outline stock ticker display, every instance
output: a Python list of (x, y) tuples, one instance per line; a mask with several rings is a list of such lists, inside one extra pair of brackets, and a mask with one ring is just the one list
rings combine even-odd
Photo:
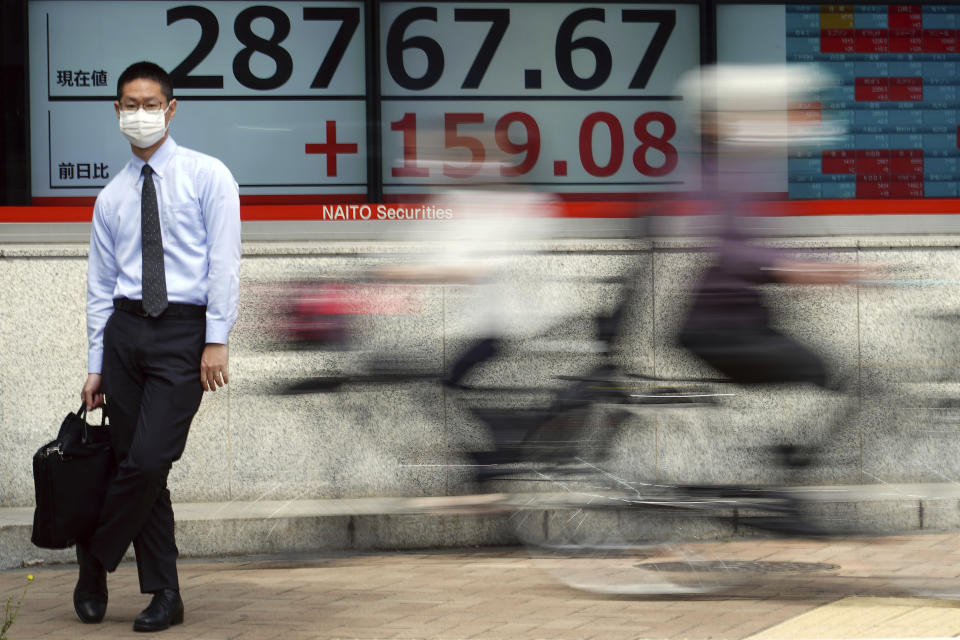
[(816, 62), (838, 81), (820, 92), (819, 101), (794, 106), (802, 119), (817, 120), (821, 115), (846, 122), (846, 134), (816, 150), (791, 149), (789, 153), (789, 197), (799, 199), (842, 198), (934, 198), (957, 197), (960, 180), (960, 99), (958, 95), (960, 52), (960, 5), (933, 5), (878, 4), (874, 5), (785, 5), (786, 62)]
[[(128, 161), (129, 149), (118, 132), (112, 105), (117, 76), (134, 59), (152, 59), (171, 72), (179, 105), (172, 131), (180, 143), (228, 160), (243, 195), (294, 202), (319, 197), (332, 202), (364, 203), (373, 183), (387, 196), (412, 196), (480, 179), (488, 159), (502, 162), (497, 179), (556, 193), (629, 199), (698, 193), (701, 187), (700, 138), (686, 117), (690, 106), (675, 81), (701, 64), (701, 4), (691, 3), (601, 2), (426, 2), (386, 0), (220, 2), (31, 0), (29, 4), (30, 149), (33, 198), (92, 197)], [(786, 147), (770, 165), (771, 183), (762, 189), (778, 199), (952, 198), (960, 196), (959, 5), (730, 4), (718, 4), (718, 19), (730, 8), (736, 19), (718, 21), (717, 42), (739, 47), (739, 62), (820, 64), (837, 82), (792, 107), (792, 114), (810, 122), (843, 120), (846, 132), (815, 148)]]
[(243, 195), (292, 201), (315, 196), (338, 202), (364, 202), (371, 183), (379, 183), (385, 195), (416, 195), (475, 181), (493, 158), (503, 165), (494, 179), (558, 193), (635, 195), (699, 190), (698, 136), (681, 122), (685, 104), (673, 89), (677, 78), (700, 65), (700, 7), (694, 3), (600, 2), (430, 2), (341, 0), (229, 2), (32, 0), (29, 4), (32, 196), (51, 198), (92, 196), (125, 164), (130, 151), (117, 131), (112, 105), (117, 76), (132, 60), (151, 59), (170, 71), (179, 105), (172, 131), (180, 143), (228, 160)]

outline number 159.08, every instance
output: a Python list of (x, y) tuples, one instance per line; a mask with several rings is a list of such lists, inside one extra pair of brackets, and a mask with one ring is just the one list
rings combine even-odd
[[(580, 164), (589, 175), (602, 178), (616, 174), (623, 164), (625, 139), (623, 127), (616, 115), (598, 110), (587, 115), (579, 125), (578, 144)], [(676, 132), (676, 121), (666, 112), (652, 111), (641, 114), (634, 120), (632, 130), (639, 144), (632, 154), (632, 163), (637, 172), (646, 177), (662, 177), (673, 171), (678, 163), (678, 152), (670, 142)], [(500, 175), (505, 178), (521, 176), (531, 171), (539, 159), (541, 150), (541, 133), (535, 118), (525, 112), (515, 111), (501, 116), (494, 125), (494, 144), (506, 155), (523, 155), (517, 164), (500, 166)], [(463, 125), (482, 125), (485, 120), (485, 114), (476, 112), (444, 113), (443, 150), (466, 149), (470, 156), (470, 162), (443, 162), (442, 175), (451, 178), (467, 178), (477, 175), (488, 156), (482, 137), (461, 133), (459, 127)], [(402, 132), (402, 165), (391, 170), (392, 177), (423, 178), (430, 176), (430, 169), (418, 164), (417, 117), (415, 113), (405, 113), (402, 118), (390, 124), (391, 131)], [(594, 132), (599, 127), (605, 127), (610, 137), (610, 152), (607, 158), (597, 158), (593, 145)], [(509, 131), (513, 124), (521, 125), (525, 134), (521, 140), (511, 138)], [(647, 153), (652, 149), (659, 153), (652, 164)], [(659, 124), (659, 132), (650, 130), (651, 123)]]

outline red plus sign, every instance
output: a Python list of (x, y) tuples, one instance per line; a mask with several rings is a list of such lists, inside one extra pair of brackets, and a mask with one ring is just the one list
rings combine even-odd
[(326, 121), (326, 142), (322, 144), (305, 144), (305, 154), (326, 154), (327, 158), (327, 177), (333, 177), (337, 176), (337, 155), (341, 153), (357, 153), (358, 145), (354, 143), (337, 143), (336, 134), (336, 121)]

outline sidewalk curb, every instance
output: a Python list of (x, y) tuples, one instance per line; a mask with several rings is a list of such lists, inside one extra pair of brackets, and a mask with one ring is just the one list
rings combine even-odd
[[(526, 510), (529, 515), (514, 524), (508, 516), (527, 503), (526, 494), (486, 494), (474, 496), (423, 497), (417, 498), (392, 497), (175, 504), (177, 543), (182, 557), (212, 557), (340, 551), (386, 551), (508, 546), (520, 544), (516, 523), (524, 540), (537, 543), (549, 528), (549, 494), (538, 494), (540, 505)], [(839, 487), (809, 487), (795, 490), (806, 498), (809, 513), (829, 523), (832, 530), (859, 533), (871, 530), (879, 533), (960, 530), (960, 484), (867, 485)], [(28, 507), (0, 508), (0, 570), (38, 565), (75, 562), (75, 551), (39, 549), (30, 543), (33, 509)], [(685, 527), (701, 540), (765, 535), (750, 527), (735, 526), (736, 520), (715, 522), (694, 512), (680, 511), (677, 517), (662, 513), (653, 521), (623, 517), (630, 511), (619, 511), (614, 521), (594, 520), (594, 526), (611, 526), (634, 535), (659, 534)], [(570, 509), (569, 494), (557, 494), (566, 508)], [(132, 547), (125, 558), (133, 559)], [(592, 502), (596, 496), (584, 494)], [(631, 512), (641, 516), (651, 512)]]
[[(220, 557), (244, 555), (338, 551), (381, 551), (516, 545), (517, 541), (507, 521), (491, 509), (452, 509), (446, 514), (437, 498), (369, 498), (364, 499), (267, 501), (219, 503), (186, 503), (174, 506), (177, 522), (176, 537), (181, 557)], [(62, 550), (40, 549), (30, 542), (33, 508), (0, 508), (0, 570), (39, 565), (77, 562), (73, 548)], [(124, 557), (128, 560), (134, 558), (132, 546)]]

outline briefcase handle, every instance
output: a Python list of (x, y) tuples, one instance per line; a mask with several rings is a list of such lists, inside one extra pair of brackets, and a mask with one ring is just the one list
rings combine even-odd
[[(86, 406), (86, 402), (83, 402), (77, 413), (77, 415), (81, 420), (83, 424), (81, 443), (85, 445), (88, 443), (88, 432), (87, 430), (89, 426), (86, 419), (87, 410)], [(105, 403), (101, 408), (101, 428), (105, 428), (108, 426), (106, 422), (107, 418), (107, 409)]]

